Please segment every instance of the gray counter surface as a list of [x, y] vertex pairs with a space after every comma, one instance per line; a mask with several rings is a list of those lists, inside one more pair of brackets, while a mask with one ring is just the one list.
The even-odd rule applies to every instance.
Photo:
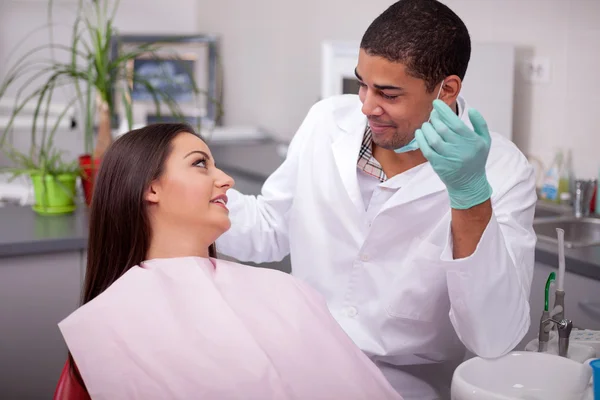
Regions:
[[[0, 208], [0, 257], [4, 257], [80, 250], [86, 247], [87, 235], [88, 209], [84, 206], [80, 206], [73, 215], [43, 217], [33, 212], [30, 207], [8, 205]], [[257, 192], [265, 179], [283, 162], [278, 144], [272, 141], [253, 142], [236, 145], [228, 145], [214, 144], [210, 146], [217, 165], [235, 178], [244, 177], [249, 183], [242, 190], [250, 188]], [[565, 249], [566, 269], [577, 274], [598, 280], [600, 280], [600, 246], [576, 249]], [[538, 240], [536, 248], [536, 261], [546, 265], [557, 266], [557, 253], [556, 246]]]
[[0, 208], [0, 257], [5, 257], [29, 255], [48, 253], [77, 251], [86, 248], [88, 231], [88, 209], [84, 206], [79, 206], [73, 214], [52, 216], [41, 216], [37, 214], [29, 207], [14, 205], [7, 205]]
[[[565, 249], [565, 269], [576, 274], [598, 280], [600, 280], [600, 246], [593, 247]], [[556, 246], [542, 241], [538, 241], [536, 247], [535, 258], [537, 262], [558, 268], [558, 254]]]

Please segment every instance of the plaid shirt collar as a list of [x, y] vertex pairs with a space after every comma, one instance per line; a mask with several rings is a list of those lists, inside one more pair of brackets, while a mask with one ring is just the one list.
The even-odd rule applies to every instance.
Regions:
[[360, 150], [357, 165], [358, 168], [367, 174], [379, 179], [381, 183], [387, 181], [387, 177], [381, 165], [374, 157], [372, 151], [372, 133], [369, 124], [366, 124], [363, 140]]

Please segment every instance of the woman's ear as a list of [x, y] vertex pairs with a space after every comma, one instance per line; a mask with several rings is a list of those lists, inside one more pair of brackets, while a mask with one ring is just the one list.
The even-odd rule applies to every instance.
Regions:
[[160, 185], [157, 181], [153, 181], [148, 187], [145, 194], [145, 200], [151, 203], [158, 203], [159, 199]]

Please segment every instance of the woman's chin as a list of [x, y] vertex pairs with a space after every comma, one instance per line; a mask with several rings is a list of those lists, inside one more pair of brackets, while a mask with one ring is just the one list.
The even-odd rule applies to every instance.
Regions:
[[223, 234], [228, 231], [231, 227], [231, 222], [229, 218], [228, 217], [226, 225], [225, 223], [223, 229], [224, 230], [220, 233]]
[[219, 221], [218, 223], [215, 227], [219, 237], [228, 231], [231, 227], [231, 221], [228, 216]]

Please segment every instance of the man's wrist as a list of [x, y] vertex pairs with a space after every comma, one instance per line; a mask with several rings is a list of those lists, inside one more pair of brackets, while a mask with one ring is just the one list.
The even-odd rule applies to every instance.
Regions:
[[471, 181], [470, 185], [466, 189], [456, 190], [448, 189], [450, 200], [450, 205], [452, 209], [461, 210], [466, 210], [481, 204], [490, 199], [493, 191], [485, 175], [483, 175], [475, 181]]

